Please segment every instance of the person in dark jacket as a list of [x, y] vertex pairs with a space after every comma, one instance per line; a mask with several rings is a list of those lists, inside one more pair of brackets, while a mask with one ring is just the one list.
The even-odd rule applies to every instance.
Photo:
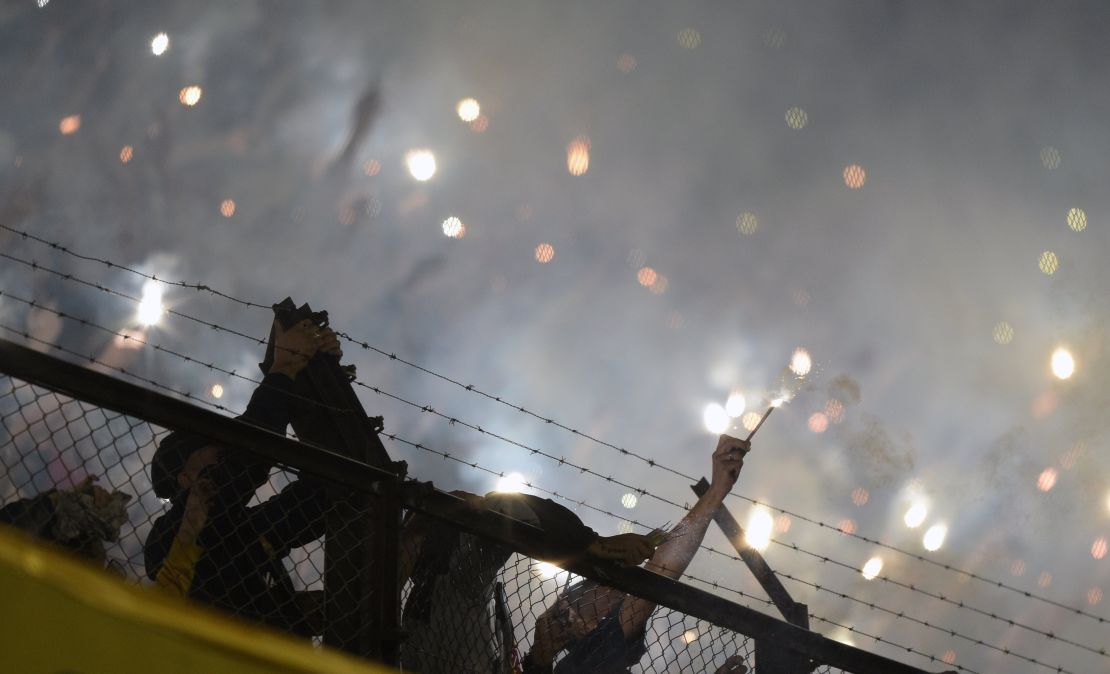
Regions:
[[[647, 650], [644, 641], [647, 624], [656, 607], [652, 601], [629, 595], [591, 580], [583, 580], [571, 586], [537, 619], [533, 646], [523, 661], [525, 674], [614, 674], [626, 672], [640, 661]], [[662, 542], [644, 567], [672, 579], [681, 577], [702, 543], [710, 521], [737, 479], [751, 443], [722, 434], [712, 457], [712, 476], [710, 488]], [[720, 671], [743, 671], [738, 662], [732, 661]], [[565, 649], [566, 655], [553, 665], [556, 655]]]
[[[261, 504], [247, 507], [256, 490], [267, 481], [273, 465], [256, 455], [216, 445], [200, 436], [178, 431], [168, 435], [160, 442], [150, 468], [155, 495], [171, 501], [171, 509], [154, 523], [143, 548], [147, 573], [159, 588], [176, 595], [208, 603], [255, 622], [305, 636], [319, 632], [315, 616], [307, 608], [309, 596], [296, 592], [282, 562], [291, 550], [322, 537], [327, 503], [323, 485], [303, 476]], [[330, 329], [321, 330], [306, 320], [286, 330], [276, 323], [274, 360], [240, 419], [284, 435], [293, 411], [293, 382], [317, 351], [340, 355], [338, 340]]]

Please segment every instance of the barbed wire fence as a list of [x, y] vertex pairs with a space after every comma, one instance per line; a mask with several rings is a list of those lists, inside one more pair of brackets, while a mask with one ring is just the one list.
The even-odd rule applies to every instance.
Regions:
[[[533, 410], [476, 386], [435, 371], [359, 338], [340, 331], [338, 335], [347, 342], [416, 371], [516, 411], [552, 427], [573, 435], [686, 481], [697, 482], [697, 477], [669, 466], [640, 452], [628, 449], [577, 429], [552, 417]], [[1039, 594], [903, 548], [823, 521], [734, 491], [731, 496], [756, 506], [761, 506], [819, 528], [894, 552], [918, 563], [924, 564], [1030, 599], [1103, 624], [1108, 622], [1107, 618]], [[164, 279], [106, 258], [80, 253], [58, 242], [0, 223], [0, 229], [77, 260], [101, 265], [108, 269], [117, 269], [144, 279], [197, 292], [202, 292], [247, 308], [270, 310], [272, 306], [238, 297], [200, 282]], [[140, 298], [39, 265], [33, 261], [6, 254], [0, 254], [4, 258], [137, 303]], [[260, 343], [265, 341], [171, 309], [171, 314], [216, 330]], [[429, 413], [437, 414], [434, 407], [400, 399], [403, 403], [417, 407]], [[356, 384], [381, 395], [381, 390], [356, 380]], [[1105, 648], [1095, 648], [1094, 652], [1105, 655]], [[664, 500], [668, 504], [677, 505], [674, 501]], [[448, 417], [454, 424], [460, 420]], [[523, 446], [525, 450], [534, 451], [531, 447]], [[611, 477], [601, 476], [610, 481]]]
[[[562, 458], [516, 441], [460, 419], [439, 413], [430, 405], [422, 405], [365, 383], [355, 383], [378, 395], [384, 395], [424, 413], [434, 415], [451, 424], [459, 424], [478, 432], [486, 434], [535, 454], [541, 454], [546, 458], [570, 469], [589, 474], [595, 477], [633, 490], [642, 495], [654, 498], [673, 507], [686, 509], [688, 504], [681, 504], [631, 484], [625, 483], [582, 466], [571, 463]], [[991, 644], [979, 639], [922, 619], [909, 616], [903, 611], [891, 609], [871, 602], [864, 602], [849, 595], [790, 574], [785, 574], [784, 577], [814, 589], [819, 592], [824, 592], [851, 601], [868, 604], [870, 608], [884, 612], [901, 620], [907, 620], [956, 637], [986, 648], [1018, 658], [1028, 663], [1066, 673], [1067, 669], [1049, 664], [1032, 657], [1015, 653], [1011, 649]], [[968, 605], [961, 601], [883, 576], [882, 580], [903, 588], [978, 614], [996, 621], [1020, 628], [1053, 640], [1093, 653], [1106, 656], [1105, 647], [1092, 646], [1064, 638], [1051, 632], [1035, 628], [994, 613]], [[81, 325], [94, 329], [108, 332], [121, 339], [133, 339], [138, 343], [181, 360], [211, 369], [232, 377], [237, 377], [259, 386], [261, 382], [189, 355], [164, 348], [156, 344], [147, 344], [145, 340], [128, 334], [110, 330], [88, 319], [67, 315], [10, 293], [4, 296], [27, 305], [53, 312], [63, 319], [78, 321]], [[30, 261], [6, 254], [0, 254], [7, 259], [21, 263], [37, 271], [43, 271], [76, 283], [80, 283], [137, 303], [139, 299], [103, 285], [86, 281], [78, 277], [49, 268]], [[773, 541], [777, 544], [808, 555], [822, 562], [829, 562], [849, 570], [858, 571], [855, 565], [849, 564], [832, 559], [827, 556], [807, 550], [796, 545], [779, 541]], [[179, 317], [203, 324], [215, 330], [225, 331], [243, 338], [261, 343], [265, 341], [189, 315], [182, 312], [170, 312]], [[316, 569], [320, 568], [319, 555], [301, 552], [302, 557], [297, 560], [298, 568], [303, 565]], [[223, 412], [232, 412], [225, 407], [197, 397], [186, 392], [176, 391], [182, 397], [207, 404]], [[122, 374], [136, 376], [145, 383], [166, 390], [172, 390], [159, 383], [119, 368], [115, 368]], [[613, 513], [595, 507], [583, 501], [573, 501], [579, 505], [614, 518], [623, 519]], [[743, 592], [719, 585], [716, 581], [706, 581], [692, 577], [691, 580], [738, 593], [743, 597]], [[935, 660], [936, 657], [918, 651], [910, 647], [892, 644], [902, 650]], [[720, 551], [704, 545], [703, 548], [715, 554], [734, 560], [739, 559], [736, 555]], [[1102, 622], [1103, 618], [1060, 604], [1064, 608], [1089, 617]], [[411, 445], [417, 448], [435, 452], [417, 443], [412, 443], [395, 436], [387, 436], [392, 439]], [[814, 615], [816, 620], [852, 630], [851, 627]], [[6, 331], [18, 333], [33, 340], [32, 336], [11, 326], [2, 326]], [[444, 453], [445, 458], [451, 458], [478, 469], [477, 464], [461, 460]], [[84, 355], [69, 350], [70, 355], [84, 359]], [[945, 569], [963, 573], [962, 570], [943, 565]], [[530, 487], [546, 492], [543, 488], [529, 483]], [[874, 637], [878, 643], [884, 642], [883, 637]], [[1028, 592], [1012, 588], [1024, 595], [1029, 596]], [[834, 528], [814, 520], [823, 527]], [[548, 492], [558, 498], [562, 498], [555, 492]], [[931, 563], [938, 564], [935, 560], [923, 559]], [[857, 535], [856, 537], [867, 541], [871, 540]], [[57, 345], [51, 345], [54, 348], [65, 349]], [[637, 522], [636, 526], [648, 527]], [[548, 419], [544, 419], [548, 424], [553, 422]], [[519, 409], [523, 412], [528, 412], [523, 408]], [[253, 304], [259, 308], [263, 305]], [[308, 587], [307, 583], [301, 584]]]

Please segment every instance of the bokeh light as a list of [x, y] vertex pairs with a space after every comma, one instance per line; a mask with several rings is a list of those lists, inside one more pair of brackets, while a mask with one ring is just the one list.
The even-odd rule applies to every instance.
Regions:
[[1103, 590], [1099, 587], [1093, 587], [1088, 591], [1087, 596], [1087, 600], [1090, 605], [1096, 605], [1101, 602], [1103, 595]]
[[1052, 580], [1052, 574], [1046, 571], [1044, 571], [1039, 574], [1037, 581], [1038, 587], [1045, 588], [1051, 584]]
[[762, 416], [762, 413], [751, 411], [743, 414], [741, 418], [741, 423], [746, 430], [752, 431], [757, 427]]
[[478, 118], [481, 112], [480, 104], [476, 99], [467, 97], [459, 101], [456, 107], [456, 111], [460, 119], [465, 122], [472, 122]]
[[956, 655], [955, 651], [951, 650], [947, 650], [942, 656], [942, 661], [949, 665], [955, 664], [956, 660]]
[[430, 179], [435, 175], [437, 168], [436, 160], [434, 155], [430, 150], [424, 149], [410, 150], [405, 157], [405, 162], [411, 176], [417, 181], [424, 182]]
[[1043, 251], [1038, 260], [1038, 266], [1041, 272], [1047, 275], [1052, 275], [1058, 270], [1059, 264], [1059, 260], [1057, 254], [1052, 251]]
[[1042, 164], [1047, 170], [1055, 170], [1060, 166], [1061, 160], [1060, 152], [1054, 146], [1046, 146], [1040, 151], [1040, 156]]
[[633, 269], [639, 269], [644, 266], [646, 259], [645, 253], [640, 248], [632, 248], [626, 257], [626, 261], [629, 267]]
[[1100, 560], [1106, 557], [1108, 550], [1108, 542], [1106, 537], [1098, 537], [1093, 543], [1091, 547], [1091, 554], [1094, 559]]
[[370, 159], [363, 163], [363, 171], [366, 176], [372, 177], [379, 174], [381, 167], [381, 162], [375, 159]]
[[222, 385], [217, 383], [212, 385], [210, 389], [210, 394], [213, 398], [218, 399], [222, 398], [224, 391]]
[[770, 512], [765, 507], [756, 507], [751, 510], [745, 530], [745, 542], [751, 547], [761, 551], [765, 550], [770, 542], [774, 521]]
[[70, 115], [61, 119], [59, 123], [59, 131], [64, 135], [70, 135], [75, 133], [80, 129], [81, 123], [81, 115]]
[[932, 552], [938, 550], [943, 546], [947, 533], [947, 527], [943, 524], [936, 524], [929, 528], [926, 532], [923, 538], [923, 545], [926, 550]]
[[1037, 482], [1037, 488], [1041, 491], [1046, 492], [1051, 490], [1056, 484], [1058, 475], [1055, 468], [1050, 467], [1043, 470], [1038, 477]]
[[148, 280], [143, 284], [141, 299], [137, 311], [137, 319], [143, 326], [151, 326], [156, 324], [164, 313], [162, 302], [163, 293], [161, 284], [152, 280]]
[[203, 92], [202, 88], [197, 85], [190, 85], [181, 89], [179, 93], [179, 100], [181, 104], [190, 107], [195, 106], [201, 99]]
[[523, 491], [526, 485], [526, 479], [520, 472], [511, 472], [499, 478], [494, 491], [504, 493], [519, 493]]
[[221, 214], [226, 218], [231, 218], [234, 214], [236, 210], [236, 204], [234, 200], [229, 198], [222, 201], [219, 209]]
[[789, 366], [791, 371], [799, 377], [803, 377], [810, 373], [812, 366], [812, 359], [808, 351], [804, 348], [799, 347], [793, 352]]
[[911, 529], [919, 527], [924, 521], [928, 514], [928, 509], [926, 505], [922, 503], [915, 503], [907, 510], [903, 518], [904, 524]]
[[1075, 371], [1075, 360], [1071, 353], [1065, 348], [1059, 347], [1052, 353], [1051, 360], [1051, 368], [1054, 375], [1061, 380], [1069, 379]]
[[795, 130], [803, 129], [807, 125], [808, 119], [807, 113], [801, 107], [790, 107], [785, 114], [785, 121], [788, 127]]
[[628, 73], [635, 69], [637, 63], [635, 58], [629, 54], [622, 54], [617, 58], [616, 67], [623, 73]]
[[151, 50], [154, 55], [159, 56], [163, 55], [168, 49], [170, 45], [170, 40], [168, 35], [164, 32], [160, 32], [151, 40]]
[[536, 260], [542, 264], [547, 264], [554, 258], [555, 252], [554, 247], [548, 243], [542, 243], [537, 245], [534, 251], [534, 256]]
[[580, 135], [570, 142], [567, 146], [567, 164], [568, 172], [573, 176], [579, 176], [583, 175], [587, 172], [589, 167], [591, 143], [589, 138], [584, 135]]
[[752, 213], [748, 212], [744, 212], [737, 217], [736, 224], [738, 231], [744, 235], [749, 236], [755, 233], [758, 228], [758, 218]]
[[700, 32], [693, 28], [689, 27], [681, 30], [677, 36], [677, 40], [680, 46], [686, 49], [695, 49], [700, 45], [702, 38]]
[[444, 235], [450, 238], [462, 238], [465, 234], [465, 226], [458, 217], [452, 216], [445, 219], [442, 224], [442, 230]]
[[861, 507], [869, 501], [869, 494], [868, 490], [862, 487], [858, 487], [851, 493], [851, 498], [854, 505]]
[[844, 415], [844, 405], [838, 400], [832, 397], [826, 404], [825, 409], [825, 413], [833, 423], [839, 423], [843, 421]]
[[729, 396], [725, 405], [725, 410], [729, 417], [733, 418], [740, 417], [744, 412], [746, 408], [746, 402], [742, 393], [734, 391]]
[[861, 570], [861, 574], [865, 580], [872, 580], [877, 577], [882, 570], [883, 566], [883, 560], [877, 556], [869, 559], [865, 564]]
[[488, 129], [489, 123], [489, 118], [484, 114], [482, 114], [468, 124], [471, 130], [477, 133], [483, 133]]
[[697, 630], [692, 629], [685, 631], [682, 635], [682, 639], [684, 643], [688, 645], [698, 640], [699, 636], [700, 636]]
[[839, 520], [837, 527], [838, 531], [844, 534], [854, 534], [857, 528], [855, 521], [849, 518]]
[[1012, 342], [1014, 331], [1011, 325], [1007, 322], [1001, 321], [994, 326], [993, 333], [993, 338], [995, 342], [1001, 345], [1006, 345]]
[[632, 533], [634, 530], [634, 525], [631, 521], [627, 520], [621, 520], [618, 524], [618, 532], [622, 534], [628, 533]]
[[637, 273], [637, 280], [640, 285], [646, 287], [650, 287], [656, 282], [658, 275], [656, 271], [651, 267], [645, 266], [640, 269]]
[[621, 498], [621, 505], [627, 509], [631, 509], [635, 508], [638, 502], [638, 498], [636, 494], [630, 492], [624, 494]]
[[1010, 570], [1011, 575], [1016, 577], [1020, 577], [1024, 575], [1026, 569], [1026, 565], [1024, 561], [1020, 559], [1014, 561], [1011, 565]]
[[714, 434], [720, 434], [725, 432], [730, 426], [730, 418], [724, 407], [717, 403], [709, 403], [703, 410], [703, 422], [707, 430]]
[[763, 41], [765, 45], [773, 49], [778, 49], [782, 47], [786, 40], [786, 34], [782, 29], [775, 27], [771, 27], [764, 31], [763, 36]]
[[1080, 208], [1071, 208], [1067, 213], [1067, 223], [1070, 229], [1076, 232], [1082, 231], [1087, 228], [1088, 221], [1086, 212]]
[[120, 162], [125, 164], [131, 161], [133, 154], [133, 147], [129, 145], [126, 145], [121, 148], [119, 155]]
[[866, 181], [866, 173], [862, 166], [857, 164], [853, 164], [845, 167], [843, 171], [843, 178], [847, 187], [851, 189], [858, 189], [863, 187]]
[[807, 421], [807, 425], [810, 431], [814, 433], [822, 433], [827, 430], [829, 423], [828, 417], [822, 412], [818, 412], [811, 415]]
[[782, 514], [775, 519], [775, 531], [782, 533], [786, 533], [791, 529], [792, 521], [788, 515]]
[[669, 281], [665, 275], [657, 274], [655, 281], [649, 286], [649, 290], [654, 294], [659, 295], [663, 294], [669, 288]]

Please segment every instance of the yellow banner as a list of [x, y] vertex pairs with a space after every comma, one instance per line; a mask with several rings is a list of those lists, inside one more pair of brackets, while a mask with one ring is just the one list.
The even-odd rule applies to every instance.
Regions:
[[12, 528], [0, 525], [0, 670], [21, 674], [159, 674], [216, 673], [257, 674], [277, 672], [302, 673], [374, 674], [394, 671], [332, 651], [326, 651], [278, 633], [243, 624], [221, 614], [165, 596], [155, 590], [136, 587], [41, 544]]

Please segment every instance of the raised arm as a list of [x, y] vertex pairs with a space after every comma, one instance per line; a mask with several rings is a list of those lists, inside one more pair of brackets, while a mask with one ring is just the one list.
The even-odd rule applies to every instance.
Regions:
[[[714, 514], [734, 485], [742, 468], [744, 456], [750, 448], [750, 443], [727, 435], [721, 435], [712, 457], [712, 477], [709, 489], [670, 533], [648, 561], [645, 568], [667, 577], [677, 579], [683, 574], [699, 548]], [[626, 637], [638, 636], [642, 632], [656, 604], [644, 599], [630, 596], [625, 599], [621, 609], [622, 630]]]

